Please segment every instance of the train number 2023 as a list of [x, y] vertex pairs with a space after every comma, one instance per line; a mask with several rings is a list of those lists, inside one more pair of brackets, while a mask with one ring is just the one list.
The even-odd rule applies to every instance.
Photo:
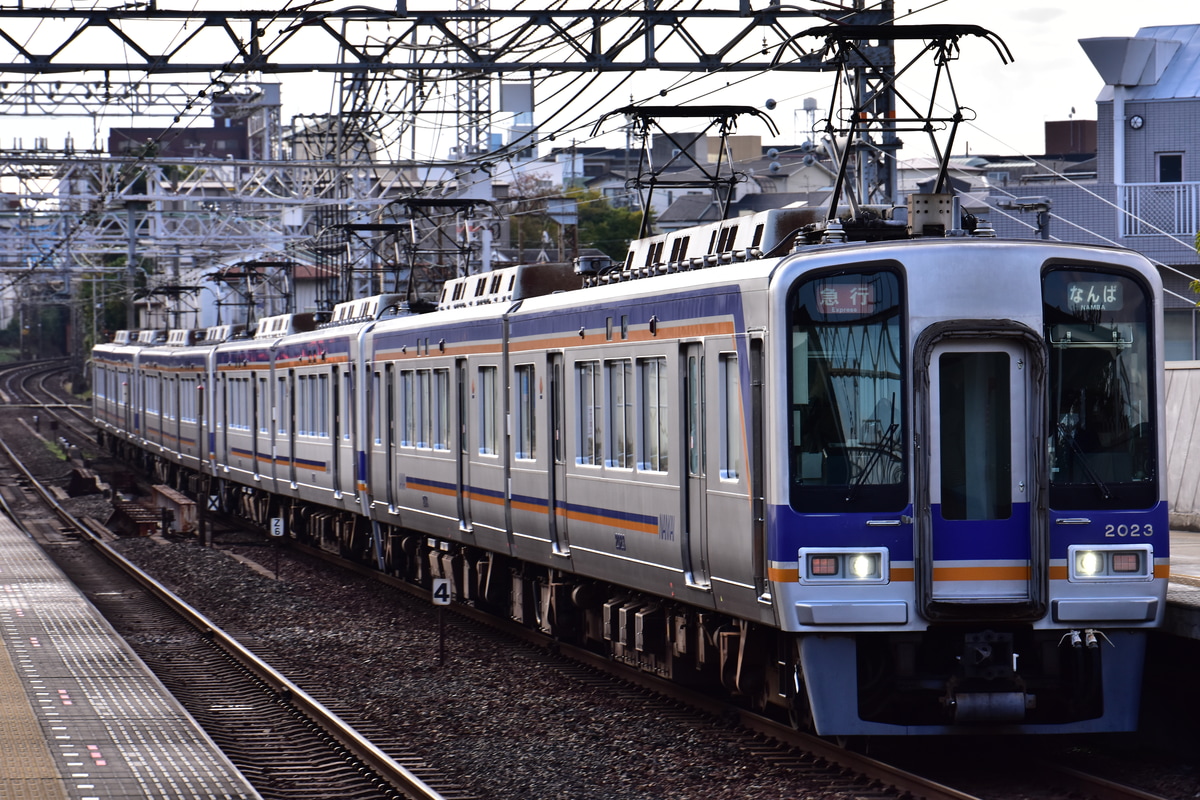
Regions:
[[1154, 536], [1153, 525], [1145, 525], [1133, 524], [1129, 525], [1123, 524], [1118, 525], [1108, 524], [1105, 528], [1104, 536], [1108, 538], [1137, 538]]

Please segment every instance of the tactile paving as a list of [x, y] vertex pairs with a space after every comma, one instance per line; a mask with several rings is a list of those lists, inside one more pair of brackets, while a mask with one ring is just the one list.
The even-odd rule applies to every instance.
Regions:
[[227, 759], [108, 625], [97, 611], [26, 534], [8, 519], [0, 515], [0, 798], [19, 800], [135, 800], [139, 798], [248, 798], [258, 797]]

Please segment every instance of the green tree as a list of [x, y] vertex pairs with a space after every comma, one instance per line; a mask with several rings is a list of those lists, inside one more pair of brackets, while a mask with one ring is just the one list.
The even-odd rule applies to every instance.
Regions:
[[624, 261], [630, 241], [638, 237], [642, 215], [639, 209], [614, 207], [598, 192], [579, 189], [570, 189], [566, 196], [575, 198], [578, 204], [578, 236], [580, 247], [595, 247], [617, 261]]

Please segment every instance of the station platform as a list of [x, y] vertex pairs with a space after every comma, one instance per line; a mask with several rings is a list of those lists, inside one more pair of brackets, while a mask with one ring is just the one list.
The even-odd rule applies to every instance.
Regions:
[[1163, 630], [1170, 635], [1193, 639], [1200, 639], [1200, 532], [1171, 531], [1171, 578], [1168, 590], [1168, 601]]
[[0, 798], [15, 800], [133, 800], [139, 798], [243, 798], [255, 800], [260, 796], [80, 592], [27, 534], [7, 517], [0, 514]]

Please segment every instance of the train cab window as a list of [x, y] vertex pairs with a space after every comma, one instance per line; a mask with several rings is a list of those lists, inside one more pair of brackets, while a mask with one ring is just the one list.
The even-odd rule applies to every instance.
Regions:
[[908, 504], [907, 469], [904, 447], [907, 436], [904, 406], [906, 369], [902, 332], [902, 294], [900, 277], [894, 272], [880, 269], [828, 274], [799, 281], [790, 292], [787, 347], [788, 367], [790, 485], [792, 506], [803, 512], [868, 511], [900, 511]]
[[1048, 369], [1050, 506], [1059, 509], [1150, 507], [1157, 502], [1157, 432], [1155, 428], [1153, 382], [1155, 358], [1148, 289], [1132, 277], [1075, 268], [1051, 270], [1043, 278], [1044, 327], [1049, 353]]

